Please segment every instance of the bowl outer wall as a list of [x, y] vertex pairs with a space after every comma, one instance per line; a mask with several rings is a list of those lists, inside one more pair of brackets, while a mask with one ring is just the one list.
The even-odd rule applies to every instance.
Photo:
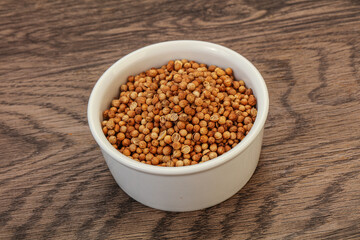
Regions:
[[[125, 56], [112, 65], [100, 78], [97, 82], [90, 96], [88, 107], [88, 118], [90, 129], [94, 138], [99, 145], [102, 151], [107, 153], [114, 160], [130, 168], [143, 172], [161, 175], [179, 175], [195, 173], [211, 169], [224, 163], [232, 159], [247, 148], [251, 142], [255, 140], [263, 129], [268, 112], [269, 104], [268, 92], [264, 81], [262, 77], [255, 67], [247, 60], [239, 54], [225, 47], [216, 44], [200, 41], [180, 40], [155, 44], [140, 49]], [[237, 80], [243, 79], [247, 85], [253, 89], [254, 94], [257, 98], [258, 115], [256, 120], [252, 129], [242, 142], [231, 150], [215, 159], [201, 164], [178, 168], [163, 168], [139, 163], [121, 154], [115, 149], [111, 145], [106, 139], [101, 129], [100, 122], [102, 119], [102, 111], [109, 107], [111, 100], [119, 94], [119, 86], [126, 82], [127, 76], [136, 74], [140, 72], [155, 66], [161, 66], [171, 59], [182, 59], [184, 58], [202, 63], [213, 64], [224, 68], [231, 67]]]
[[212, 169], [195, 173], [183, 175], [156, 175], [138, 171], [123, 165], [116, 161], [103, 150], [103, 154], [111, 172], [118, 185], [131, 197], [144, 205], [161, 210], [180, 212], [198, 210], [213, 206], [226, 200], [235, 194], [248, 182], [256, 168], [259, 158], [262, 141], [263, 129], [257, 138], [242, 152], [232, 160]]

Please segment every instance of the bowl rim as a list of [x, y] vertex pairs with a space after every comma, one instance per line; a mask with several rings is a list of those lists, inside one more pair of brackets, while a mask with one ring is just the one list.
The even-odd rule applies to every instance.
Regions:
[[[192, 40], [175, 40], [156, 43], [143, 47], [128, 54], [122, 57], [109, 67], [100, 77], [95, 84], [90, 95], [88, 103], [87, 112], [88, 123], [92, 134], [95, 140], [100, 147], [102, 151], [104, 151], [120, 164], [135, 170], [150, 174], [163, 175], [186, 175], [206, 171], [223, 164], [231, 160], [246, 149], [256, 138], [260, 133], [264, 127], [267, 118], [269, 107], [269, 97], [266, 84], [260, 73], [252, 63], [244, 57], [235, 51], [221, 45], [204, 41]], [[199, 164], [180, 167], [162, 167], [145, 164], [134, 160], [124, 155], [117, 150], [107, 141], [105, 136], [102, 131], [100, 124], [97, 122], [96, 117], [98, 114], [97, 110], [92, 107], [101, 91], [101, 84], [113, 75], [109, 73], [128, 59], [139, 56], [145, 51], [168, 47], [180, 47], [192, 46], [195, 44], [204, 48], [216, 49], [231, 55], [244, 63], [256, 76], [256, 78], [260, 85], [260, 90], [264, 97], [264, 102], [263, 111], [257, 117], [251, 130], [242, 141], [229, 151], [215, 158], [203, 163]], [[99, 133], [99, 127], [101, 131]]]

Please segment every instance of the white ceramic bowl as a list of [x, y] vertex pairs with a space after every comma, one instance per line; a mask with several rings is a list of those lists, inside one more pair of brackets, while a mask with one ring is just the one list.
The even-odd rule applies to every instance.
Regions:
[[[88, 105], [88, 120], [91, 132], [99, 146], [110, 170], [118, 185], [131, 197], [147, 206], [168, 211], [189, 211], [203, 209], [217, 204], [231, 197], [247, 183], [256, 168], [260, 155], [264, 126], [268, 114], [269, 102], [267, 87], [262, 77], [256, 68], [246, 59], [232, 50], [216, 44], [199, 41], [180, 40], [159, 43], [139, 49], [123, 57], [114, 64], [100, 77], [92, 91]], [[102, 112], [109, 107], [112, 99], [119, 96], [119, 88], [121, 84], [125, 83], [129, 75], [133, 75], [154, 67], [159, 67], [165, 64], [170, 60], [180, 59], [184, 58], [202, 63], [217, 65], [223, 68], [231, 67], [237, 80], [244, 80], [247, 86], [251, 88], [257, 99], [258, 114], [253, 126], [248, 135], [234, 148], [222, 155], [204, 163], [189, 166], [168, 168], [144, 164], [130, 159], [113, 148], [104, 135], [101, 128]]]

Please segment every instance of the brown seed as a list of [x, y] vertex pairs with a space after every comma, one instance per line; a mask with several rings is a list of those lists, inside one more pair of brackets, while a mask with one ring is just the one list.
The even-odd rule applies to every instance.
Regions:
[[154, 77], [158, 74], [156, 69], [150, 69], [148, 73], [148, 74], [150, 77]]
[[210, 152], [209, 154], [209, 158], [212, 159], [217, 157], [217, 153], [215, 152]]
[[176, 60], [174, 64], [174, 69], [177, 71], [181, 69], [183, 64], [182, 63], [181, 61], [177, 60]]
[[152, 132], [150, 135], [151, 138], [153, 139], [157, 139], [158, 137], [158, 133], [156, 132]]
[[215, 71], [216, 75], [219, 76], [224, 76], [226, 74], [225, 71], [220, 68], [216, 68]]
[[231, 136], [231, 135], [229, 131], [225, 131], [223, 134], [223, 138], [225, 139], [229, 139]]
[[130, 94], [130, 98], [133, 100], [135, 100], [136, 99], [138, 95], [137, 92], [131, 92]]
[[179, 133], [174, 133], [171, 138], [172, 140], [172, 142], [176, 143], [174, 142], [179, 142], [181, 137]]
[[128, 149], [124, 149], [124, 151], [122, 153], [126, 156], [130, 156], [131, 154], [130, 150]]
[[214, 135], [215, 139], [220, 140], [218, 139], [222, 139], [222, 134], [220, 132], [216, 132]]
[[110, 104], [114, 107], [118, 108], [120, 105], [120, 100], [119, 99], [115, 99], [111, 101], [113, 102]]
[[193, 117], [192, 119], [192, 123], [195, 125], [199, 124], [200, 121], [198, 117]]
[[211, 136], [211, 137], [208, 138], [208, 143], [211, 144], [215, 143], [215, 138]]
[[179, 120], [184, 122], [188, 120], [188, 115], [184, 113], [181, 113], [179, 116]]
[[203, 149], [202, 155], [208, 155], [209, 152], [210, 154], [210, 150], [209, 149], [205, 149], [204, 151]]
[[252, 123], [252, 121], [251, 117], [245, 117], [244, 121], [244, 125], [245, 123], [246, 125], [250, 123]]
[[189, 94], [186, 96], [186, 100], [190, 103], [193, 103], [195, 100], [195, 95], [191, 94]]
[[121, 143], [122, 145], [126, 147], [130, 145], [131, 143], [131, 141], [130, 140], [125, 138]]
[[179, 117], [177, 113], [171, 113], [169, 119], [171, 121], [177, 121]]
[[226, 122], [226, 117], [225, 116], [221, 116], [219, 119], [218, 123], [222, 125], [224, 125]]
[[181, 129], [179, 132], [180, 136], [184, 137], [188, 134], [186, 130], [185, 129]]
[[210, 121], [216, 122], [219, 121], [220, 116], [219, 115], [218, 113], [214, 113], [210, 118]]
[[194, 147], [194, 151], [198, 153], [200, 153], [202, 151], [202, 147], [199, 145], [195, 145]]
[[201, 136], [200, 133], [194, 133], [193, 136], [194, 141], [197, 141], [195, 142], [200, 141]]
[[182, 110], [182, 108], [178, 105], [177, 105], [173, 107], [173, 111], [177, 113], [181, 112]]
[[188, 105], [188, 101], [186, 100], [182, 100], [179, 102], [179, 106], [182, 108], [184, 108]]
[[217, 130], [218, 132], [222, 134], [223, 133], [225, 132], [225, 128], [222, 126], [220, 126]]
[[248, 104], [248, 100], [244, 98], [243, 97], [240, 101], [241, 104], [243, 105], [247, 105]]
[[221, 155], [225, 152], [225, 148], [221, 146], [219, 148], [218, 146], [217, 152], [220, 156]]
[[115, 136], [111, 136], [109, 137], [109, 141], [111, 144], [115, 144], [117, 141], [117, 140]]
[[[233, 70], [230, 68], [226, 68], [225, 71], [227, 75], [232, 75], [233, 74]], [[235, 87], [235, 86], [234, 85], [234, 87]]]
[[194, 91], [196, 87], [194, 83], [190, 83], [187, 85], [187, 89], [190, 91]]
[[173, 142], [172, 145], [172, 147], [176, 150], [180, 149], [181, 148], [181, 144], [178, 140], [177, 142]]
[[176, 163], [176, 167], [179, 167], [184, 166], [184, 162], [182, 160], [178, 160]]
[[181, 151], [183, 154], [187, 154], [190, 153], [191, 149], [190, 146], [186, 145], [183, 145], [181, 149]]
[[200, 140], [200, 142], [205, 143], [208, 141], [208, 137], [205, 135], [201, 135]]
[[138, 106], [137, 102], [132, 102], [129, 107], [130, 110], [134, 111], [137, 107]]
[[165, 130], [161, 132], [158, 137], [158, 140], [161, 140], [165, 138], [167, 132], [165, 131], [167, 130]]
[[202, 120], [201, 122], [200, 120], [199, 126], [202, 127], [207, 127], [208, 123], [208, 121]]
[[257, 115], [257, 109], [256, 108], [252, 108], [250, 112], [250, 113], [252, 117], [256, 117]]
[[217, 144], [211, 144], [210, 147], [210, 151], [215, 152], [217, 151]]
[[201, 129], [200, 127], [200, 134], [205, 135], [208, 133], [208, 129], [206, 127], [202, 127]]
[[114, 128], [115, 126], [114, 119], [112, 118], [108, 120], [106, 124], [107, 129], [110, 130]]
[[127, 104], [129, 102], [129, 98], [125, 96], [121, 96], [123, 97], [119, 97], [121, 98], [119, 99], [121, 103]]
[[228, 117], [230, 119], [228, 120], [235, 121], [236, 121], [238, 117], [238, 116], [235, 112], [231, 112]]
[[195, 105], [198, 106], [202, 106], [203, 104], [203, 100], [202, 99], [198, 97], [198, 98], [195, 99]]
[[190, 159], [185, 159], [183, 160], [184, 166], [192, 165], [191, 164], [191, 163]]
[[202, 156], [201, 160], [202, 162], [206, 162], [206, 161], [210, 160], [209, 156], [205, 155], [203, 156]]
[[120, 142], [121, 141], [125, 139], [125, 134], [121, 132], [117, 134], [117, 138]]
[[160, 162], [158, 158], [157, 157], [153, 157], [151, 160], [151, 164], [154, 165], [158, 165]]
[[138, 137], [139, 133], [139, 131], [135, 130], [133, 130], [130, 134], [132, 138], [134, 138]]
[[139, 143], [139, 147], [142, 149], [146, 148], [147, 145], [145, 141], [140, 141]]
[[209, 148], [208, 144], [207, 143], [203, 143], [201, 146], [203, 150], [205, 150]]
[[166, 135], [164, 139], [164, 142], [167, 144], [171, 144], [172, 143], [172, 139], [170, 135]]
[[182, 154], [180, 150], [174, 150], [173, 153], [172, 158], [180, 158]]
[[155, 139], [151, 141], [151, 145], [155, 147], [157, 147], [159, 145], [159, 141]]
[[254, 95], [250, 95], [248, 101], [249, 105], [254, 106], [256, 105], [256, 97], [255, 99]]
[[194, 127], [192, 124], [187, 124], [186, 127], [187, 132], [190, 132], [188, 133], [192, 132], [192, 131]]
[[154, 156], [152, 155], [154, 154], [149, 153], [147, 154], [146, 155], [145, 160], [147, 161], [151, 161]]
[[107, 127], [103, 127], [103, 129], [102, 129], [104, 134], [107, 135], [108, 131]]
[[224, 84], [226, 87], [230, 87], [232, 84], [232, 80], [229, 78], [228, 78], [224, 80]]
[[163, 149], [163, 154], [166, 155], [170, 155], [172, 150], [170, 146], [165, 146]]

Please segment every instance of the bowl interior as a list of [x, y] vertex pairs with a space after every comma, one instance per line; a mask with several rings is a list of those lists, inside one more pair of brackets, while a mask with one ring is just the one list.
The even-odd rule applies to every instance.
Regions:
[[[267, 89], [264, 81], [257, 69], [247, 60], [239, 54], [229, 49], [222, 46], [206, 42], [196, 41], [172, 41], [152, 45], [140, 49], [129, 54], [122, 58], [109, 68], [100, 78], [96, 84], [91, 94], [88, 107], [88, 120], [91, 131], [95, 139], [102, 149], [107, 152], [122, 163], [138, 169], [142, 171], [152, 171], [160, 174], [173, 172], [182, 173], [186, 173], [186, 171], [199, 171], [203, 168], [209, 168], [214, 166], [233, 157], [246, 147], [260, 131], [263, 127], [267, 116], [269, 102]], [[176, 168], [162, 168], [140, 163], [126, 157], [112, 147], [103, 134], [100, 123], [102, 120], [102, 113], [105, 109], [109, 108], [111, 100], [119, 96], [119, 87], [127, 81], [127, 77], [147, 70], [153, 67], [159, 67], [165, 64], [170, 60], [186, 59], [209, 65], [215, 65], [224, 68], [231, 67], [233, 70], [236, 80], [244, 80], [247, 87], [251, 87], [257, 99], [257, 106], [258, 114], [253, 127], [247, 136], [233, 149], [213, 160], [203, 163], [186, 167]]]

